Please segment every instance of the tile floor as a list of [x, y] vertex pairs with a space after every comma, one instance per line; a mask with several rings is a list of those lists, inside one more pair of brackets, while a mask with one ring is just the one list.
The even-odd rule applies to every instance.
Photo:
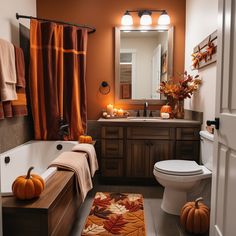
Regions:
[[94, 188], [89, 193], [84, 202], [80, 208], [78, 212], [77, 219], [75, 223], [72, 231], [71, 236], [80, 236], [86, 219], [89, 213], [95, 193], [99, 191], [108, 192], [119, 192], [140, 193], [144, 196], [144, 200], [145, 220], [146, 224], [147, 236], [187, 236], [180, 227], [179, 222], [179, 217], [168, 214], [162, 211], [160, 207], [163, 193], [163, 188], [160, 186], [145, 186], [111, 185], [106, 185], [99, 183], [97, 180], [94, 184]]

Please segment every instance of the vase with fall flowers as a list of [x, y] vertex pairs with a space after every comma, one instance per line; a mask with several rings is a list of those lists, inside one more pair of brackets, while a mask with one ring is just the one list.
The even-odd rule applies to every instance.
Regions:
[[175, 118], [182, 119], [184, 118], [184, 99], [189, 98], [193, 95], [194, 92], [198, 90], [200, 85], [201, 85], [201, 80], [198, 75], [194, 76], [189, 75], [185, 70], [184, 74], [180, 75], [179, 74], [179, 78], [172, 78], [166, 81], [162, 81], [160, 84], [159, 92], [162, 94], [167, 97], [168, 102], [172, 105], [173, 109], [173, 114]]

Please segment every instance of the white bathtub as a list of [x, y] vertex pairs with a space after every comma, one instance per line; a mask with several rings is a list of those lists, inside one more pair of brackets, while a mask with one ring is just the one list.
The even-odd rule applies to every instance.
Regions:
[[[47, 168], [52, 161], [61, 153], [65, 151], [70, 151], [77, 142], [73, 141], [30, 141], [26, 143], [10, 150], [1, 154], [0, 153], [1, 165], [1, 173], [0, 178], [1, 186], [1, 192], [2, 196], [11, 195], [12, 193], [11, 187], [13, 182], [15, 178], [21, 175], [26, 175], [27, 171], [32, 165], [34, 168], [32, 172], [40, 175], [46, 182], [56, 171], [56, 167]], [[57, 145], [61, 144], [63, 149], [59, 150], [57, 149]], [[9, 163], [5, 163], [9, 160], [10, 159]]]

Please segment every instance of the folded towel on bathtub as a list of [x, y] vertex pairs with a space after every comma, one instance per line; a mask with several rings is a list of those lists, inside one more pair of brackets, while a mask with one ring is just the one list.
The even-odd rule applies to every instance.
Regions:
[[96, 171], [99, 168], [97, 158], [95, 149], [93, 145], [91, 144], [83, 143], [75, 145], [72, 149], [72, 151], [77, 152], [84, 152], [88, 154], [89, 165], [90, 169], [91, 176], [93, 177]]
[[55, 166], [62, 169], [69, 170], [73, 171], [75, 173], [76, 177], [76, 189], [78, 194], [81, 193], [81, 196], [83, 202], [89, 190], [91, 190], [93, 186], [92, 183], [90, 172], [87, 160], [87, 155], [86, 153], [74, 152], [62, 152], [48, 167]]

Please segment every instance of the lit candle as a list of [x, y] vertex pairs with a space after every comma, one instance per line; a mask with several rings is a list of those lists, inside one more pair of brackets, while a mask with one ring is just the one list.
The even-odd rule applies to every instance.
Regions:
[[107, 106], [107, 111], [108, 115], [111, 115], [109, 116], [113, 115], [113, 106], [114, 105], [110, 104], [108, 105]]
[[118, 108], [114, 108], [113, 110], [115, 116], [116, 115], [118, 110], [116, 109]]
[[123, 116], [123, 112], [124, 113], [122, 109], [118, 109], [117, 113], [118, 115], [119, 116]]

